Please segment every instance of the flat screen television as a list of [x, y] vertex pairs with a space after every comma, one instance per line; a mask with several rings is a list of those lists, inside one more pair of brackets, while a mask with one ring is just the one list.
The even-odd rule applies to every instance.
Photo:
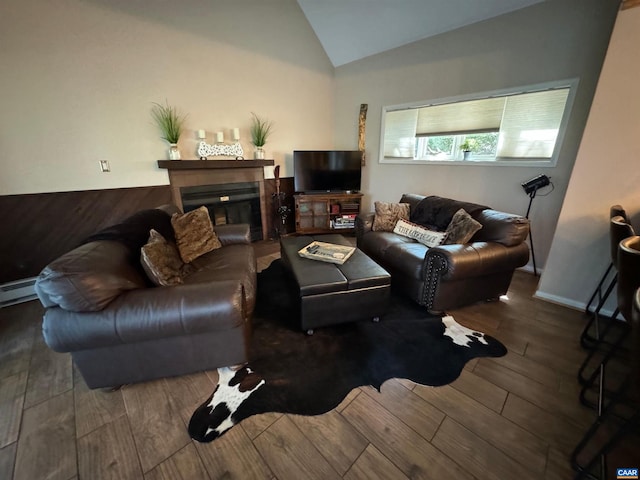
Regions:
[[362, 152], [358, 151], [294, 151], [294, 188], [296, 192], [307, 193], [360, 191], [361, 186], [361, 166]]

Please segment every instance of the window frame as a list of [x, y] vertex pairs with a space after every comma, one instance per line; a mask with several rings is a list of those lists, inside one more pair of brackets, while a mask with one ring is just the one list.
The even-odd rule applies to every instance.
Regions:
[[[496, 157], [486, 154], [476, 154], [464, 161], [464, 155], [460, 147], [463, 142], [463, 138], [467, 135], [461, 134], [463, 135], [448, 135], [453, 137], [453, 144], [452, 148], [454, 153], [447, 158], [439, 159], [430, 159], [421, 157], [417, 157], [412, 160], [406, 160], [412, 163], [418, 160], [423, 161], [427, 161], [450, 164], [457, 161], [466, 163], [471, 162], [494, 162], [496, 161], [491, 159]], [[426, 149], [429, 136], [416, 136], [416, 150], [423, 153]]]
[[[567, 128], [572, 111], [579, 82], [578, 78], [560, 80], [490, 91], [436, 99], [424, 101], [416, 101], [402, 104], [382, 106], [379, 151], [379, 163], [385, 164], [416, 165], [422, 164], [431, 165], [460, 165], [534, 167], [553, 167], [557, 165], [559, 153], [562, 147]], [[552, 156], [548, 158], [524, 158], [520, 160], [516, 158], [507, 160], [487, 159], [487, 155], [472, 157], [466, 160], [458, 157], [440, 160], [396, 157], [384, 157], [385, 139], [385, 119], [388, 112], [476, 100], [500, 96], [507, 96], [518, 94], [539, 92], [558, 88], [570, 88], [563, 112]]]

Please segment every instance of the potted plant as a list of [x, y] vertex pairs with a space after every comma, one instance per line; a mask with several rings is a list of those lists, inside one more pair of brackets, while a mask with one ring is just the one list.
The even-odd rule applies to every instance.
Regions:
[[271, 132], [273, 126], [271, 121], [261, 119], [261, 118], [252, 112], [252, 122], [250, 130], [252, 140], [252, 144], [256, 147], [255, 156], [256, 159], [264, 159], [264, 152], [263, 148]]
[[460, 148], [463, 152], [463, 157], [466, 161], [468, 159], [471, 152], [471, 151], [476, 144], [476, 140], [474, 139], [465, 139], [460, 146]]
[[179, 115], [176, 108], [168, 105], [163, 105], [154, 102], [151, 113], [155, 121], [161, 132], [161, 137], [170, 144], [170, 150], [169, 155], [171, 160], [180, 160], [180, 155], [177, 144], [183, 131], [186, 115]]

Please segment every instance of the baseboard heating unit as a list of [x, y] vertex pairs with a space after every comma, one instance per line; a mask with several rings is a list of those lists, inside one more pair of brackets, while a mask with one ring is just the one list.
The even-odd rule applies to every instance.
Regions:
[[34, 287], [37, 277], [32, 277], [2, 284], [0, 287], [0, 308], [16, 304], [33, 300], [37, 298]]

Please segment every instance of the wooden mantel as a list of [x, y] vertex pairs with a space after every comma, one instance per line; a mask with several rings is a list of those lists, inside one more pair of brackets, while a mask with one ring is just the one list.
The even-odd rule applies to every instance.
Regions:
[[260, 203], [262, 222], [263, 238], [268, 238], [267, 215], [266, 199], [264, 181], [264, 166], [274, 166], [274, 160], [158, 160], [158, 167], [168, 170], [172, 199], [174, 203], [183, 209], [181, 188], [185, 187], [215, 185], [245, 182], [258, 182], [260, 191]]

